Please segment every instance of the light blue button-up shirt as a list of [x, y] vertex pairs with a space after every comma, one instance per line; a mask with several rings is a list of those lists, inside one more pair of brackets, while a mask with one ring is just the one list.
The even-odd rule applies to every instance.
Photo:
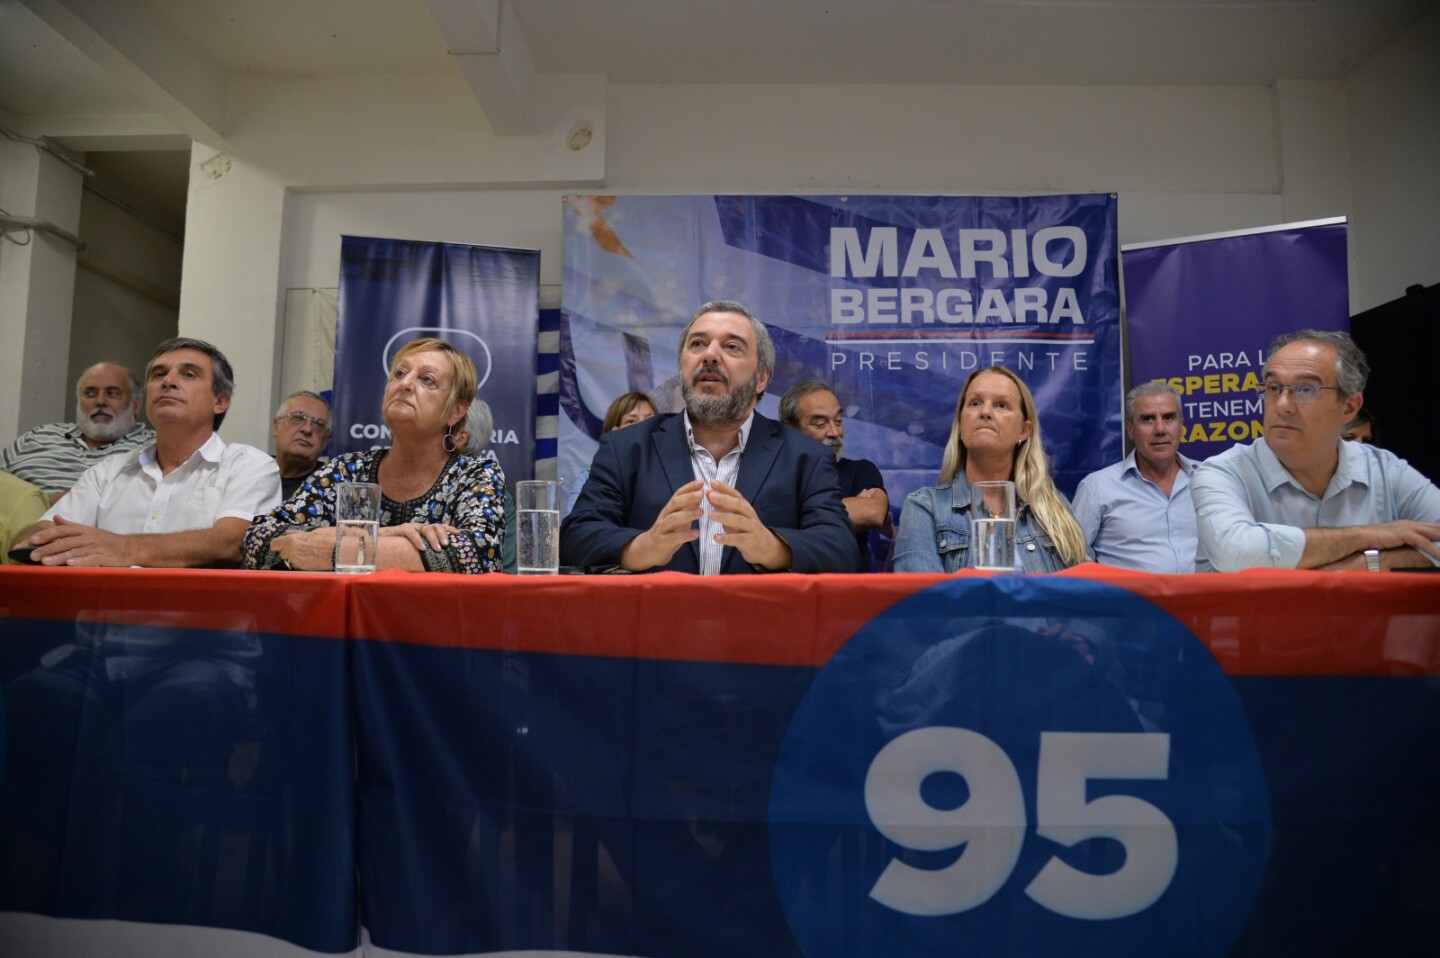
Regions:
[[1440, 522], [1440, 489], [1394, 454], [1367, 444], [1339, 441], [1339, 465], [1322, 498], [1307, 492], [1289, 473], [1261, 437], [1251, 444], [1236, 446], [1200, 464], [1192, 475], [1191, 488], [1196, 511], [1199, 546], [1196, 571], [1229, 571], [1257, 567], [1296, 568], [1305, 548], [1305, 528], [1334, 528], [1408, 520]]
[[1182, 456], [1176, 456], [1180, 467], [1169, 496], [1141, 473], [1133, 450], [1124, 460], [1086, 476], [1078, 486], [1072, 508], [1094, 559], [1103, 564], [1157, 573], [1193, 573], [1195, 566], [1197, 539], [1195, 512], [1190, 492], [1190, 476], [1196, 464]]

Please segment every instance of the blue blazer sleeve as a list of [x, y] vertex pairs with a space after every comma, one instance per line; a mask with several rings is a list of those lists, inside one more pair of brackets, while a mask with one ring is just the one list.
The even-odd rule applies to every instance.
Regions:
[[[602, 436], [585, 482], [573, 507], [561, 525], [560, 562], [589, 571], [618, 566], [621, 551], [630, 540], [651, 526], [673, 491], [662, 479], [649, 476], [643, 460], [648, 444], [636, 443], [637, 436], [623, 433], [644, 429], [645, 422]], [[681, 558], [687, 549], [681, 548], [671, 565]], [[640, 489], [652, 490], [650, 494], [640, 495]], [[656, 496], [660, 496], [658, 505], [653, 504]]]
[[[750, 500], [763, 522], [790, 545], [792, 553], [791, 571], [801, 573], [858, 572], [854, 530], [843, 505], [833, 453], [830, 449], [796, 431], [782, 426], [787, 447], [799, 447], [779, 457], [795, 477], [794, 510], [776, 509], [762, 493]], [[736, 553], [732, 559], [743, 563], [743, 558]]]

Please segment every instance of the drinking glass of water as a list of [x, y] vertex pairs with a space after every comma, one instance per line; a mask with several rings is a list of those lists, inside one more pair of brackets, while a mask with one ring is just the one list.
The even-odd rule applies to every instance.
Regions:
[[1010, 481], [985, 481], [971, 484], [972, 514], [971, 567], [994, 572], [1015, 572], [1015, 530], [1016, 512], [1014, 483]]
[[559, 509], [560, 483], [550, 480], [530, 480], [516, 482], [517, 510], [517, 573], [521, 575], [558, 575], [559, 561]]
[[381, 507], [380, 485], [373, 483], [337, 483], [336, 488], [336, 518], [337, 536], [335, 554], [335, 572], [349, 574], [375, 572], [378, 546], [378, 531]]

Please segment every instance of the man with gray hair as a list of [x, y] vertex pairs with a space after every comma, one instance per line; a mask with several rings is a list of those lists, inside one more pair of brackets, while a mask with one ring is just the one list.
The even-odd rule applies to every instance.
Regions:
[[1184, 431], [1179, 394], [1168, 383], [1144, 382], [1128, 391], [1124, 406], [1126, 435], [1133, 448], [1122, 461], [1086, 476], [1079, 484], [1072, 507], [1092, 555], [1103, 564], [1158, 573], [1193, 573], [1197, 546], [1195, 511], [1190, 493], [1190, 477], [1196, 465], [1178, 452]]
[[272, 433], [276, 446], [275, 459], [280, 472], [282, 498], [288, 499], [314, 470], [328, 442], [331, 432], [330, 409], [323, 397], [313, 391], [301, 390], [291, 394], [281, 403], [272, 422]]
[[76, 383], [76, 421], [42, 424], [23, 433], [0, 453], [0, 468], [41, 488], [54, 502], [67, 492], [85, 471], [108, 456], [141, 448], [154, 440], [154, 432], [138, 419], [143, 399], [139, 384], [124, 367], [114, 363], [102, 362], [86, 368]]
[[657, 416], [602, 436], [587, 480], [561, 531], [561, 563], [586, 569], [667, 570], [706, 574], [777, 571], [848, 572], [856, 570], [854, 539], [841, 500], [833, 456], [825, 448], [754, 410], [774, 371], [776, 350], [765, 327], [741, 304], [720, 299], [701, 306], [681, 334], [677, 356], [685, 411]]
[[460, 453], [473, 458], [480, 458], [492, 439], [493, 425], [493, 414], [487, 402], [477, 397], [470, 404], [464, 423], [456, 434], [455, 445]]
[[[477, 397], [471, 403], [464, 422], [456, 433], [454, 445], [460, 454], [473, 458], [495, 458], [492, 452], [487, 457], [487, 448], [492, 437], [494, 422], [493, 413], [487, 402]], [[504, 513], [507, 532], [502, 542], [502, 567], [506, 573], [515, 574], [517, 570], [516, 536], [513, 532], [517, 527], [515, 497], [506, 490], [504, 497]]]
[[1440, 564], [1440, 491], [1416, 470], [1387, 450], [1341, 439], [1342, 430], [1361, 408], [1369, 367], [1363, 353], [1345, 333], [1304, 330], [1277, 338], [1271, 345], [1263, 372], [1264, 436], [1249, 445], [1238, 445], [1196, 467], [1192, 483], [1199, 539], [1197, 569], [1227, 571], [1256, 567], [1367, 570], [1373, 571]]
[[198, 339], [176, 338], [159, 344], [146, 370], [146, 412], [156, 431], [154, 443], [127, 454], [109, 457], [83, 474], [70, 493], [15, 539], [11, 550], [29, 550], [29, 560], [47, 565], [181, 567], [239, 564], [242, 539], [254, 516], [269, 512], [280, 503], [279, 475], [275, 460], [257, 448], [222, 441], [217, 432], [229, 408], [234, 388], [233, 372], [227, 358], [214, 346]]
[[872, 571], [872, 558], [869, 543], [869, 531], [887, 527], [890, 521], [888, 498], [879, 469], [869, 460], [843, 458], [845, 428], [842, 408], [837, 397], [825, 383], [809, 379], [791, 387], [781, 398], [779, 410], [781, 421], [827, 446], [835, 456], [843, 504], [854, 531], [860, 571]]

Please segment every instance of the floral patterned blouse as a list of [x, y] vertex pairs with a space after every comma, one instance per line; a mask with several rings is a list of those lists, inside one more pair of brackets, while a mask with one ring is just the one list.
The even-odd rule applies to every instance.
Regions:
[[[462, 530], [443, 550], [426, 550], [419, 554], [426, 570], [475, 574], [501, 570], [504, 532], [504, 475], [497, 461], [452, 454], [431, 489], [418, 498], [400, 503], [382, 495], [380, 526], [385, 527], [413, 523], [421, 524], [444, 523]], [[316, 469], [293, 495], [269, 514], [257, 517], [245, 536], [243, 546], [244, 566], [253, 569], [288, 568], [282, 557], [269, 548], [273, 539], [290, 532], [305, 531], [334, 524], [335, 484], [343, 482], [379, 482], [379, 467], [388, 449], [347, 453], [333, 458]]]

